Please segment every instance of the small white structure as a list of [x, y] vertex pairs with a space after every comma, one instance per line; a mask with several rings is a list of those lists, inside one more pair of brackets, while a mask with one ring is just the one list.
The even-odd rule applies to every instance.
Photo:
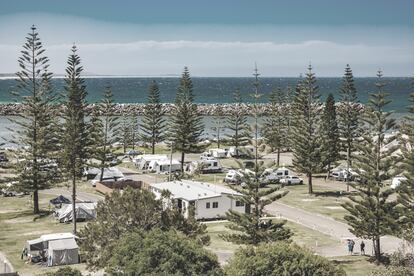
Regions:
[[170, 164], [171, 166], [171, 172], [176, 172], [181, 170], [181, 163], [177, 160], [173, 159], [171, 160], [167, 159], [164, 159], [160, 160], [152, 160], [149, 165], [148, 167], [148, 171], [158, 173], [160, 174], [165, 173], [165, 174], [170, 172]]
[[227, 211], [232, 210], [242, 213], [245, 213], [246, 206], [240, 201], [230, 198], [231, 195], [236, 196], [240, 194], [230, 189], [216, 184], [184, 180], [180, 181], [175, 181], [151, 184], [151, 190], [157, 198], [160, 198], [163, 190], [167, 190], [171, 193], [171, 197], [175, 202], [185, 217], [189, 216], [190, 205], [194, 207], [195, 217], [197, 219], [212, 219], [224, 217]]
[[204, 174], [205, 173], [217, 173], [222, 172], [222, 167], [218, 161], [218, 160], [208, 158], [210, 159], [203, 159], [199, 161], [195, 161], [190, 163], [187, 168], [187, 171], [193, 172], [201, 167], [200, 171]]
[[38, 251], [47, 258], [47, 262], [48, 266], [75, 264], [79, 263], [78, 245], [77, 245], [74, 234], [69, 233], [58, 233], [54, 234], [49, 234], [40, 236], [40, 238], [33, 240], [28, 240], [26, 243], [27, 255], [33, 257], [33, 252]]
[[[97, 203], [93, 202], [77, 202], [75, 205], [76, 218], [77, 222], [79, 220], [91, 220], [96, 218], [96, 210]], [[61, 208], [56, 210], [57, 219], [61, 222], [68, 222], [73, 220], [73, 208], [72, 204], [63, 204]]]
[[226, 158], [227, 156], [227, 151], [226, 149], [218, 148], [211, 148], [213, 149], [209, 149], [208, 152], [209, 153], [211, 157], [218, 158]]
[[406, 177], [402, 176], [397, 176], [392, 179], [392, 182], [390, 187], [393, 189], [395, 189], [399, 187], [402, 181], [406, 181], [407, 179]]
[[168, 159], [167, 155], [157, 154], [145, 154], [143, 155], [139, 155], [135, 158], [133, 159], [133, 163], [134, 161], [136, 167], [141, 170], [147, 170], [149, 166], [151, 161], [156, 161]]
[[239, 146], [236, 151], [236, 147], [234, 146], [230, 146], [227, 152], [227, 156], [229, 157], [233, 157], [238, 155], [240, 158], [240, 156], [249, 157], [253, 156], [255, 153], [255, 148], [252, 146]]

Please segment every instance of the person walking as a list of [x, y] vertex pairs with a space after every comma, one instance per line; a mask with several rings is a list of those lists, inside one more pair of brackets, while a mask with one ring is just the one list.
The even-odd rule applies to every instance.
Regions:
[[348, 248], [348, 254], [351, 255], [353, 254], [354, 242], [353, 240], [349, 239], [348, 240], [347, 244]]
[[360, 253], [361, 255], [365, 255], [365, 245], [364, 241], [361, 241], [360, 246]]

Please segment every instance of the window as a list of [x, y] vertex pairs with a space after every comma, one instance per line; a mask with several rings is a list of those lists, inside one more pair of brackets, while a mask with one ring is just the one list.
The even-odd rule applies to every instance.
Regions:
[[206, 208], [209, 209], [210, 207], [210, 202], [207, 202], [206, 204]]
[[213, 208], [218, 208], [218, 202], [213, 202]]
[[218, 164], [219, 163], [215, 162], [214, 161], [213, 166], [217, 167], [215, 166], [218, 166]]
[[244, 203], [240, 201], [236, 201], [235, 206], [236, 204], [236, 207], [244, 206]]

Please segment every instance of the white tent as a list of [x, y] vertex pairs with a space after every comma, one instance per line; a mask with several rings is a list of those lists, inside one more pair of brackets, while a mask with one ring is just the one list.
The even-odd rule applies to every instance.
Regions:
[[39, 251], [43, 253], [47, 253], [48, 266], [60, 265], [71, 264], [75, 264], [79, 262], [78, 246], [75, 239], [74, 235], [70, 233], [59, 233], [55, 234], [42, 235], [40, 238], [33, 240], [28, 240], [26, 244], [27, 252], [33, 257], [33, 251]]
[[[96, 211], [95, 209], [97, 205], [97, 203], [87, 202], [83, 202], [81, 203], [77, 203], [75, 204], [75, 208], [76, 216], [77, 220], [88, 220], [95, 219], [96, 217]], [[57, 209], [57, 216], [59, 221], [61, 222], [65, 222], [72, 221], [73, 217], [73, 209], [72, 204], [65, 204], [59, 209]]]

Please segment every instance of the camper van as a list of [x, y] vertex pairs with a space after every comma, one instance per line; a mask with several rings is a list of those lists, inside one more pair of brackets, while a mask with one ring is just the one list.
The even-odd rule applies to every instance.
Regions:
[[170, 171], [170, 164], [171, 166], [171, 172], [174, 172], [181, 171], [181, 163], [177, 160], [173, 159], [171, 160], [167, 159], [164, 159], [160, 160], [152, 160], [149, 165], [148, 167], [148, 171], [160, 174], [168, 174]]
[[240, 170], [229, 170], [223, 180], [225, 183], [232, 184], [243, 185], [243, 178], [244, 174], [248, 174], [249, 175], [254, 176], [254, 172], [248, 169], [243, 170], [239, 169]]
[[192, 162], [187, 169], [188, 171], [192, 172], [196, 170], [201, 166], [201, 173], [217, 173], [222, 172], [222, 168], [218, 160], [214, 159], [203, 159], [203, 160]]
[[229, 148], [227, 152], [227, 157], [235, 157], [248, 158], [254, 156], [255, 152], [255, 148], [252, 146], [240, 146], [236, 151], [236, 147], [233, 146]]
[[277, 183], [282, 179], [286, 178], [292, 174], [290, 170], [284, 167], [280, 167], [282, 168], [273, 169], [271, 168], [267, 169], [262, 173], [261, 178], [263, 181], [271, 183]]
[[211, 157], [216, 158], [226, 158], [227, 156], [227, 151], [225, 149], [217, 148], [212, 148], [214, 149], [209, 149], [208, 152], [209, 153]]

